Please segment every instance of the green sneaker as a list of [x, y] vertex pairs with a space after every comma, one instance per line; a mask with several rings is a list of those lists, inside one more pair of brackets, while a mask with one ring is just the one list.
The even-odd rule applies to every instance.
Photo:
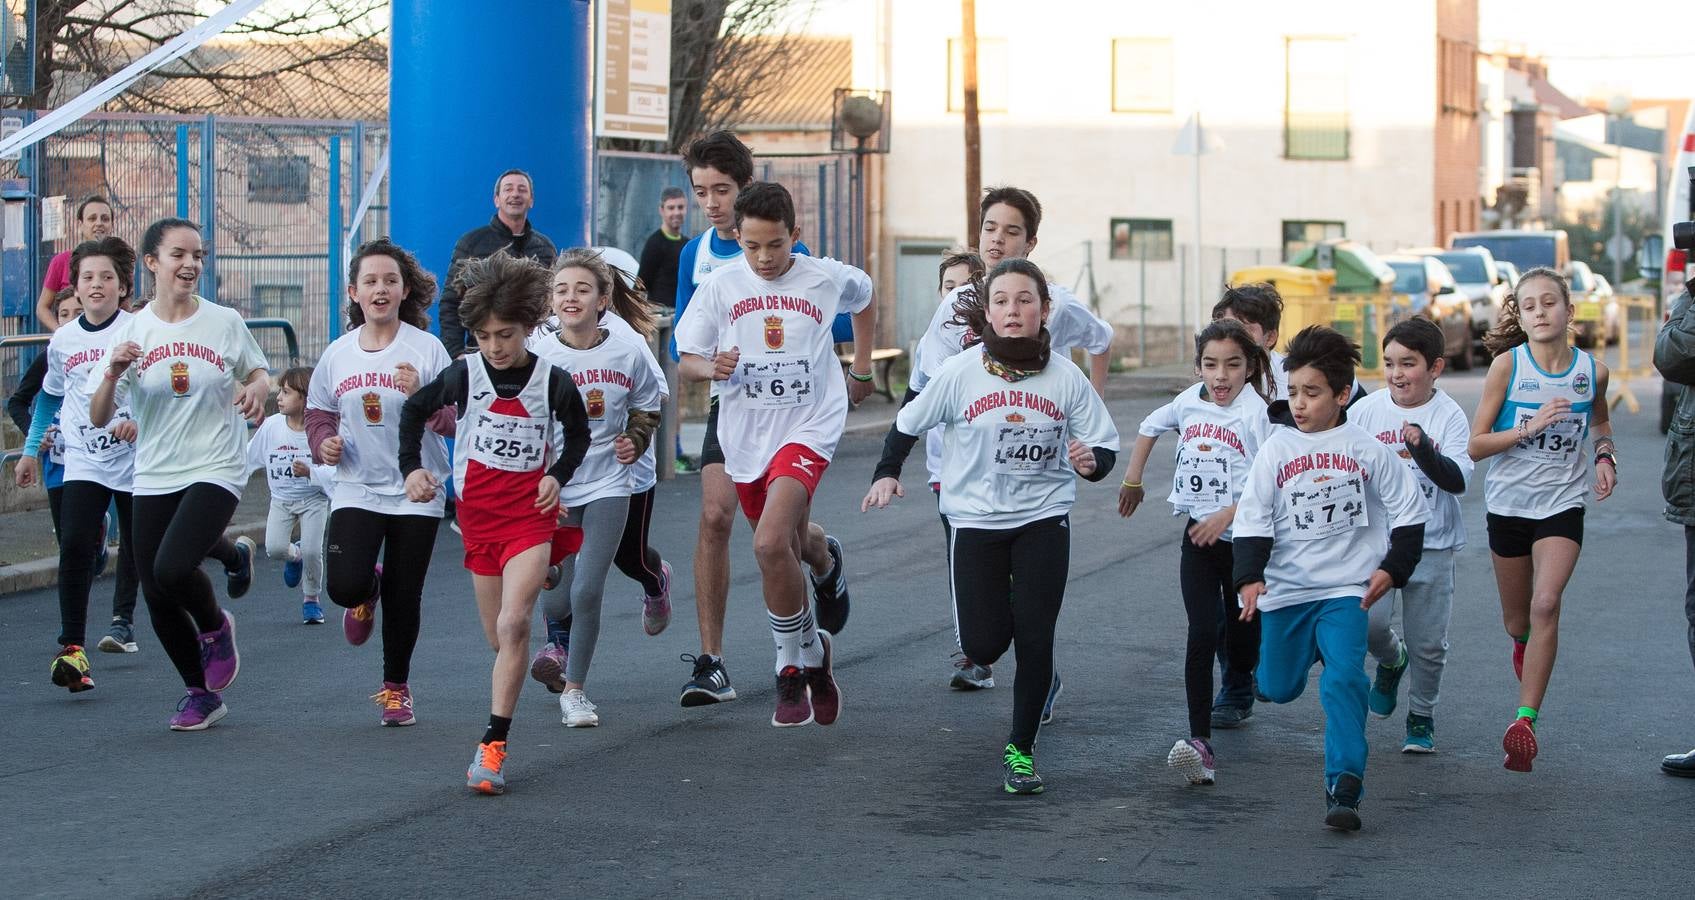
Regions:
[[1033, 758], [1017, 749], [1014, 745], [1008, 744], [1005, 749], [1003, 766], [1004, 776], [1004, 789], [1007, 793], [1029, 795], [1041, 793], [1044, 789], [1043, 780], [1033, 769]]
[[1406, 737], [1402, 749], [1402, 753], [1430, 754], [1436, 752], [1434, 746], [1434, 727], [1432, 718], [1409, 713], [1406, 724]]
[[1400, 643], [1399, 661], [1394, 667], [1377, 666], [1376, 676], [1368, 694], [1368, 705], [1371, 715], [1376, 718], [1386, 718], [1393, 713], [1397, 705], [1398, 684], [1409, 665], [1407, 650], [1404, 642]]

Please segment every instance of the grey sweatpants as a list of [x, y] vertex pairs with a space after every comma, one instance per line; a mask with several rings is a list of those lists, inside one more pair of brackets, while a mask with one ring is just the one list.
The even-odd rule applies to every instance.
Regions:
[[1406, 586], [1385, 596], [1369, 610], [1368, 650], [1379, 664], [1391, 666], [1398, 662], [1401, 641], [1392, 628], [1396, 598], [1400, 601], [1402, 626], [1410, 662], [1408, 677], [1408, 701], [1410, 713], [1431, 718], [1438, 698], [1441, 677], [1449, 645], [1447, 640], [1454, 587], [1454, 550], [1425, 550]]
[[600, 498], [585, 505], [570, 508], [566, 523], [582, 528], [585, 537], [580, 552], [565, 557], [560, 587], [546, 595], [545, 612], [550, 619], [559, 620], [569, 617], [571, 622], [566, 681], [579, 684], [585, 683], [600, 629], [600, 616], [605, 583], [623, 533], [629, 510], [629, 496]]

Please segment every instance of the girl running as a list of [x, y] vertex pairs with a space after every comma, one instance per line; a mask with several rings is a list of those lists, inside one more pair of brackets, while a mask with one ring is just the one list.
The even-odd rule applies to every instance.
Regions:
[[[304, 582], [301, 616], [304, 624], [322, 624], [325, 620], [319, 599], [322, 591], [324, 534], [330, 511], [329, 491], [333, 489], [334, 467], [312, 464], [305, 424], [306, 401], [313, 372], [310, 367], [294, 367], [280, 375], [277, 402], [279, 412], [267, 418], [248, 443], [248, 470], [261, 469], [265, 472], [271, 500], [265, 536], [266, 553], [272, 559], [284, 561], [284, 584], [292, 588]], [[292, 540], [298, 526], [300, 541]]]
[[[467, 772], [467, 786], [483, 794], [504, 792], [503, 766], [512, 714], [522, 685], [534, 606], [548, 568], [582, 546], [582, 530], [558, 525], [561, 486], [569, 483], [590, 445], [589, 417], [572, 377], [525, 348], [527, 337], [548, 315], [549, 274], [539, 263], [498, 252], [463, 267], [460, 318], [475, 337], [478, 350], [464, 355], [407, 400], [402, 411], [399, 461], [409, 499], [417, 503], [439, 502], [443, 479], [420, 464], [420, 446], [425, 420], [442, 410], [457, 406], [456, 449], [453, 474], [467, 567], [471, 572], [485, 635], [494, 651], [490, 720]], [[621, 530], [622, 519], [611, 520], [613, 535]]]
[[[51, 666], [52, 682], [74, 693], [94, 688], [84, 647], [89, 593], [102, 564], [108, 506], [117, 503], [120, 534], [119, 580], [114, 599], [114, 631], [120, 620], [127, 628], [134, 611], [136, 576], [131, 529], [131, 497], [136, 427], [126, 407], [117, 411], [117, 422], [109, 428], [96, 428], [88, 423], [90, 373], [100, 368], [116, 326], [131, 317], [123, 308], [130, 294], [135, 261], [133, 250], [120, 239], [109, 237], [79, 245], [71, 254], [69, 274], [76, 295], [60, 305], [61, 316], [75, 307], [82, 315], [71, 314], [49, 343], [42, 387], [16, 474], [19, 485], [30, 485], [37, 475], [36, 452], [52, 423], [59, 423], [54, 446], [62, 455], [57, 524], [60, 541], [60, 649]], [[132, 633], [118, 650], [134, 648]], [[107, 635], [117, 641], [125, 635]]]
[[1595, 433], [1594, 498], [1605, 501], [1616, 485], [1616, 459], [1606, 399], [1608, 368], [1571, 343], [1572, 302], [1567, 281], [1552, 269], [1537, 266], [1522, 274], [1496, 328], [1485, 337], [1488, 349], [1495, 354], [1473, 422], [1468, 452], [1475, 461], [1497, 456], [1485, 479], [1488, 535], [1506, 630], [1514, 642], [1513, 667], [1521, 682], [1518, 710], [1503, 739], [1506, 769], [1528, 773], [1539, 748], [1535, 727], [1556, 656], [1562, 595], [1580, 553], [1590, 465], [1584, 454], [1585, 439]]
[[137, 430], [131, 513], [135, 563], [154, 630], [188, 690], [169, 726], [178, 731], [203, 730], [228, 714], [220, 696], [240, 671], [232, 616], [219, 608], [201, 562], [221, 539], [240, 497], [245, 475], [245, 422], [259, 421], [270, 389], [266, 360], [239, 313], [193, 294], [205, 254], [198, 225], [183, 219], [166, 218], [149, 225], [142, 242], [143, 262], [156, 280], [157, 297], [140, 311], [115, 326], [103, 364], [89, 372], [89, 427], [101, 430], [113, 425], [126, 401]]
[[[1032, 753], [1053, 675], [1053, 639], [1068, 572], [1070, 509], [1075, 499], [1075, 475], [1098, 482], [1112, 469], [1119, 438], [1106, 408], [1085, 375], [1065, 357], [1053, 354], [1044, 322], [1052, 307], [1045, 277], [1033, 263], [1013, 257], [996, 265], [983, 288], [986, 306], [978, 304], [976, 290], [963, 293], [956, 320], [981, 337], [981, 343], [947, 361], [920, 396], [900, 410], [896, 428], [911, 440], [937, 424], [946, 424], [941, 509], [952, 526], [951, 567], [956, 619], [965, 654], [976, 661], [991, 665], [1016, 641], [1019, 664], [1014, 686], [1013, 727], [1003, 754], [1003, 787], [1007, 793], [1040, 794], [1045, 784], [1034, 770]], [[864, 505], [881, 508], [903, 493], [898, 478], [883, 477], [874, 482]]]
[[1117, 504], [1122, 517], [1130, 517], [1144, 500], [1143, 471], [1158, 438], [1167, 431], [1180, 433], [1173, 487], [1167, 498], [1175, 513], [1188, 517], [1180, 550], [1180, 582], [1188, 623], [1184, 673], [1190, 737], [1176, 741], [1167, 756], [1167, 766], [1179, 770], [1191, 785], [1214, 784], [1216, 768], [1211, 740], [1213, 664], [1221, 642], [1237, 655], [1236, 668], [1251, 672], [1260, 640], [1258, 619], [1244, 622], [1234, 612], [1233, 560], [1231, 526], [1251, 462], [1272, 427], [1266, 412], [1271, 381], [1268, 354], [1238, 322], [1217, 319], [1196, 337], [1196, 367], [1202, 381], [1143, 419]]
[[[344, 608], [343, 632], [350, 645], [363, 646], [375, 629], [377, 604], [382, 602], [383, 686], [375, 695], [384, 727], [408, 726], [416, 722], [409, 682], [410, 661], [420, 630], [422, 590], [443, 512], [442, 496], [420, 503], [408, 499], [398, 461], [400, 412], [405, 400], [450, 363], [442, 343], [425, 330], [437, 282], [410, 253], [384, 238], [361, 245], [349, 264], [350, 331], [331, 344], [320, 358], [309, 383], [305, 424], [316, 461], [336, 468], [326, 535], [325, 588], [331, 601]], [[439, 479], [448, 477], [447, 450], [441, 434], [450, 427], [437, 421], [433, 432], [419, 436], [420, 463]]]
[[620, 278], [615, 279], [595, 252], [579, 248], [564, 253], [557, 262], [552, 280], [552, 306], [562, 329], [556, 337], [532, 343], [534, 351], [545, 361], [570, 374], [584, 399], [592, 440], [586, 455], [560, 494], [560, 503], [567, 508], [567, 524], [582, 529], [583, 548], [564, 559], [560, 583], [568, 590], [549, 594], [545, 610], [550, 623], [568, 623], [569, 642], [551, 640], [532, 662], [532, 675], [551, 688], [561, 688], [562, 722], [569, 727], [592, 727], [600, 723], [595, 705], [586, 698], [583, 688], [597, 640], [604, 581], [629, 524], [637, 516], [631, 493], [637, 473], [633, 467], [645, 455], [658, 422], [663, 382], [655, 378], [643, 357], [652, 358], [643, 341], [621, 337], [603, 324], [616, 295], [643, 326], [645, 310]]

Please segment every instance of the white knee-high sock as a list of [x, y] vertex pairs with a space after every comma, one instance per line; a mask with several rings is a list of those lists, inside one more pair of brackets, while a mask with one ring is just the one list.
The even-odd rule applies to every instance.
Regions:
[[769, 614], [776, 650], [775, 670], [779, 673], [787, 666], [802, 666], [802, 645], [805, 640], [804, 634], [808, 630], [812, 630], [810, 624], [810, 612], [805, 610], [790, 616], [780, 616], [774, 613]]

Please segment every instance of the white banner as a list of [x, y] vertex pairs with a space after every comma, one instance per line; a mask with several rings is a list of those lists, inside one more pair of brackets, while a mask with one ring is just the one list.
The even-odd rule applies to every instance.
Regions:
[[596, 42], [596, 137], [667, 141], [669, 133], [671, 0], [603, 0], [598, 6]]

